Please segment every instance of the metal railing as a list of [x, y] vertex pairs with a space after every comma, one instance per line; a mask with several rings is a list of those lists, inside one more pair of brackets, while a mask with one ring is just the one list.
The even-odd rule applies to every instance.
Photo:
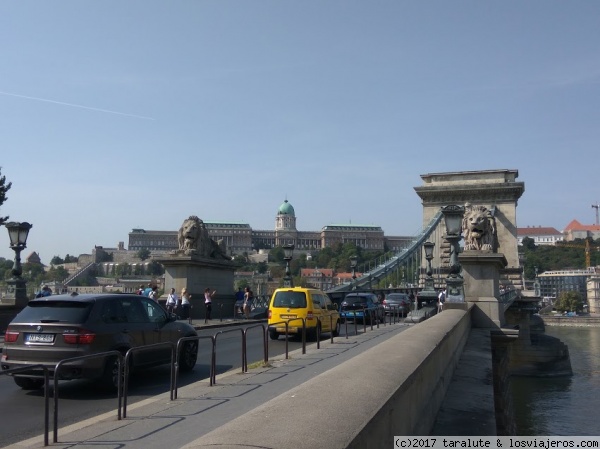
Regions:
[[[126, 417], [128, 390], [130, 371], [130, 362], [134, 353], [146, 351], [163, 347], [167, 347], [171, 349], [171, 358], [170, 381], [170, 400], [174, 399], [173, 395], [175, 380], [174, 381], [175, 373], [175, 363], [176, 359], [175, 344], [172, 342], [162, 342], [153, 344], [135, 347], [131, 348], [126, 352], [124, 360], [123, 389], [123, 417]], [[121, 379], [120, 372], [119, 374], [119, 382]]]
[[[167, 342], [141, 346], [129, 349], [125, 355], [116, 350], [65, 359], [58, 362], [54, 368], [53, 385], [54, 391], [53, 442], [58, 443], [58, 426], [59, 404], [58, 382], [62, 368], [66, 365], [86, 359], [115, 357], [117, 365], [117, 419], [127, 418], [127, 402], [130, 368], [134, 353], [156, 349], [162, 347], [171, 349], [170, 372], [170, 400], [176, 400], [178, 391], [177, 381], [179, 376], [182, 346], [189, 341], [199, 341], [203, 339], [210, 339], [212, 348], [210, 364], [209, 385], [216, 385], [216, 364], [217, 340], [219, 335], [232, 332], [241, 332], [242, 338], [242, 372], [248, 372], [247, 341], [248, 331], [257, 328], [262, 328], [263, 348], [263, 359], [265, 364], [269, 361], [268, 340], [269, 328], [280, 324], [285, 325], [285, 358], [289, 359], [289, 326], [291, 322], [301, 321], [302, 353], [306, 355], [306, 336], [307, 330], [305, 318], [294, 318], [268, 325], [260, 324], [249, 326], [244, 329], [235, 329], [220, 331], [212, 336], [192, 336], [180, 338], [177, 343]], [[45, 424], [44, 437], [44, 445], [48, 447], [49, 425], [49, 369], [42, 365], [29, 365], [0, 372], [9, 375], [41, 368], [44, 373], [44, 391], [45, 407], [44, 420]], [[369, 321], [373, 331], [374, 311], [363, 308], [363, 332], [367, 332], [366, 317]], [[320, 349], [320, 343], [322, 331], [322, 317], [315, 317], [317, 324], [315, 329], [317, 340], [317, 349]], [[327, 314], [330, 324], [331, 343], [334, 344], [334, 331], [337, 327], [333, 322], [334, 313]], [[357, 320], [354, 319], [355, 335], [358, 335]], [[346, 338], [348, 338], [348, 319], [345, 319], [346, 329]], [[396, 314], [390, 314], [390, 325], [393, 318], [396, 323]], [[377, 328], [380, 323], [378, 319]]]
[[209, 375], [209, 385], [212, 387], [216, 379], [216, 340], [215, 336], [189, 336], [187, 337], [183, 337], [178, 340], [176, 348], [176, 355], [177, 353], [174, 369], [175, 375], [174, 377], [173, 388], [171, 395], [172, 400], [177, 399], [177, 393], [178, 389], [177, 385], [177, 381], [179, 373], [180, 359], [182, 351], [182, 345], [189, 341], [199, 341], [203, 339], [211, 339], [211, 355]]
[[17, 368], [13, 368], [8, 370], [0, 370], [0, 375], [9, 375], [30, 371], [34, 369], [42, 369], [44, 374], [44, 446], [49, 446], [49, 372], [48, 368], [43, 365], [37, 364], [35, 365], [29, 365]]
[[53, 439], [54, 444], [58, 442], [58, 402], [59, 398], [58, 385], [59, 376], [61, 368], [65, 365], [78, 361], [103, 357], [101, 358], [113, 357], [117, 357], [118, 369], [117, 391], [118, 401], [118, 415], [117, 419], [121, 421], [122, 399], [122, 384], [123, 360], [124, 358], [121, 352], [115, 350], [100, 353], [70, 358], [59, 361], [56, 365], [54, 371], [53, 386], [54, 384], [54, 416]]

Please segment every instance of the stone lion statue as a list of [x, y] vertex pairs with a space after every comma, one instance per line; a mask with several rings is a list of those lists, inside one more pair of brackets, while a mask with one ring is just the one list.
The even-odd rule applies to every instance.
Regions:
[[483, 206], [475, 206], [468, 203], [465, 206], [465, 213], [463, 217], [462, 226], [465, 241], [464, 250], [472, 250], [495, 251], [496, 231], [495, 220], [490, 210]]
[[218, 243], [211, 239], [205, 226], [203, 221], [196, 216], [189, 216], [182, 224], [178, 232], [178, 238], [179, 250], [189, 254], [193, 253], [205, 257], [230, 260], [226, 253], [225, 243], [221, 241]]

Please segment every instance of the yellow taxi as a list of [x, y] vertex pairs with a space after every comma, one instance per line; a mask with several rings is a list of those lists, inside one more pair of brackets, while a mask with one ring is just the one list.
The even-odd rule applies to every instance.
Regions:
[[332, 332], [335, 338], [340, 334], [340, 317], [337, 305], [322, 291], [314, 288], [294, 287], [286, 287], [275, 290], [270, 300], [268, 311], [268, 326], [270, 339], [277, 340], [280, 334], [286, 334], [286, 323], [288, 323], [287, 333], [301, 335], [304, 321], [307, 334], [316, 338], [318, 326], [320, 334]]

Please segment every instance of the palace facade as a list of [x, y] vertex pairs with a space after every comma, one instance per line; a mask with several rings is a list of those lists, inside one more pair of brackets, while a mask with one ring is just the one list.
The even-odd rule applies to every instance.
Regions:
[[[229, 255], [233, 255], [246, 253], [251, 254], [260, 249], [267, 249], [288, 244], [293, 244], [296, 250], [309, 252], [332, 246], [338, 243], [344, 244], [350, 242], [365, 250], [376, 251], [398, 251], [408, 246], [413, 237], [399, 236], [386, 236], [380, 226], [370, 225], [344, 224], [332, 224], [324, 226], [320, 231], [297, 231], [295, 211], [287, 199], [279, 206], [275, 219], [275, 230], [253, 230], [248, 223], [230, 222], [204, 222], [211, 238], [216, 241], [222, 240], [225, 244]], [[158, 231], [139, 229], [132, 230], [129, 234], [128, 251], [137, 251], [143, 248], [157, 254], [178, 249], [177, 231]]]

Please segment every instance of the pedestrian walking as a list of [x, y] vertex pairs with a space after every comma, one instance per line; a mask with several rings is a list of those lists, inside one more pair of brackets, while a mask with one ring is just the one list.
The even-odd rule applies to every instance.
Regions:
[[438, 313], [441, 313], [443, 310], [444, 305], [446, 298], [446, 289], [445, 289], [441, 291], [440, 292], [438, 296]]
[[209, 286], [204, 290], [205, 304], [206, 311], [205, 318], [205, 323], [207, 323], [209, 319], [210, 321], [211, 319], [212, 305], [212, 299], [217, 292], [215, 289], [211, 294]]
[[234, 313], [235, 317], [242, 316], [243, 316], [243, 307], [245, 296], [245, 292], [241, 290], [243, 289], [239, 286], [238, 290], [235, 295], [236, 300], [235, 305], [235, 311]]
[[171, 313], [175, 313], [177, 308], [178, 298], [176, 293], [175, 288], [171, 288], [171, 290], [167, 297], [166, 306], [167, 312]]
[[158, 288], [155, 284], [150, 291], [148, 295], [149, 298], [157, 303], [158, 303], [158, 299], [159, 295], [158, 292]]
[[181, 292], [181, 319], [189, 319], [190, 315], [191, 301], [191, 295], [188, 293], [186, 288], [184, 287]]
[[248, 287], [245, 288], [243, 307], [244, 317], [247, 319], [251, 318], [250, 317], [251, 306], [252, 304], [253, 298], [253, 294], [252, 290]]

